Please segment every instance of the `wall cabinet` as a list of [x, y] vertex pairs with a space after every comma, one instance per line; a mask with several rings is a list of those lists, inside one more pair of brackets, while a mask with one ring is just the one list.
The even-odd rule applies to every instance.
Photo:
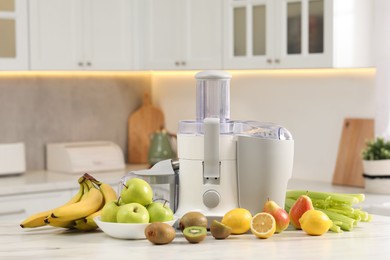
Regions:
[[0, 70], [28, 70], [28, 37], [27, 4], [26, 0], [1, 0], [0, 3]]
[[373, 66], [371, 49], [372, 13], [372, 1], [368, 0], [342, 1], [328, 0], [224, 0], [224, 11], [226, 19], [224, 26], [225, 38], [224, 69], [292, 68], [345, 67], [366, 67]]
[[170, 70], [193, 69], [217, 69], [222, 67], [221, 51], [222, 41], [222, 0], [216, 0], [211, 1], [205, 0], [161, 0], [157, 1], [149, 0], [144, 0], [139, 2], [139, 8], [144, 12], [139, 16], [140, 26], [146, 30], [141, 33], [141, 42], [139, 46], [142, 54], [140, 58], [140, 63], [141, 69], [155, 69]]
[[16, 220], [20, 221], [31, 215], [39, 212], [48, 210], [59, 206], [64, 204], [71, 198], [75, 191], [67, 190], [59, 191], [37, 193], [0, 197], [0, 220]]
[[36, 70], [126, 70], [132, 68], [132, 52], [132, 1], [125, 0], [30, 0], [30, 35], [31, 69]]

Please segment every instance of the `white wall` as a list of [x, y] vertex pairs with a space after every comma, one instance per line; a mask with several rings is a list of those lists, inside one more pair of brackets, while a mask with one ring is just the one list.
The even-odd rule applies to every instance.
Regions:
[[[295, 140], [295, 152], [293, 177], [331, 182], [336, 160], [343, 119], [347, 117], [362, 118], [375, 118], [375, 73], [374, 69], [332, 70], [289, 70], [255, 71], [232, 71], [233, 78], [231, 84], [231, 119], [243, 119], [273, 122], [284, 126], [291, 131]], [[154, 103], [164, 111], [166, 118], [166, 126], [169, 131], [176, 132], [179, 120], [195, 119], [195, 87], [194, 72], [155, 72], [152, 76], [152, 90]]]

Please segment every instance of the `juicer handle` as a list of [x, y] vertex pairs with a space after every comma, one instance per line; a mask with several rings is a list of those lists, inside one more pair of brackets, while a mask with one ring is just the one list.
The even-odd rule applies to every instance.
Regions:
[[220, 169], [219, 146], [220, 124], [219, 118], [206, 118], [204, 121], [204, 152], [203, 171], [203, 175], [204, 183], [214, 182], [219, 181], [220, 175]]

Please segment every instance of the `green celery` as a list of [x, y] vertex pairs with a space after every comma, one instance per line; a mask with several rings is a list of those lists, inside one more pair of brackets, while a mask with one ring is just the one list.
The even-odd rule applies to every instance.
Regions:
[[328, 192], [321, 192], [302, 190], [288, 190], [286, 193], [286, 197], [290, 198], [297, 199], [302, 195], [306, 195], [312, 199], [324, 200], [329, 199], [336, 201], [342, 202], [349, 205], [357, 204], [357, 203], [361, 202], [362, 197], [361, 195], [353, 194], [332, 193]]
[[332, 221], [336, 222], [336, 221], [340, 222], [340, 225], [339, 225], [341, 229], [347, 231], [351, 231], [355, 225], [356, 224], [356, 220], [341, 214], [327, 210], [316, 208], [314, 208], [321, 211], [325, 213]]
[[335, 221], [330, 228], [331, 231], [337, 233], [341, 233], [343, 232], [341, 228], [340, 229], [341, 222], [337, 221]]

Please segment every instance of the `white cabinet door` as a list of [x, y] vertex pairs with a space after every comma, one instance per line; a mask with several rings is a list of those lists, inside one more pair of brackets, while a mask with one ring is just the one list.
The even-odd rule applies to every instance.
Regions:
[[0, 70], [28, 70], [28, 35], [27, 12], [27, 4], [26, 0], [1, 0], [0, 3]]
[[145, 9], [145, 17], [140, 17], [140, 26], [145, 26], [145, 30], [144, 34], [146, 47], [144, 44], [138, 47], [145, 52], [144, 56], [140, 58], [142, 59], [144, 64], [142, 67], [146, 69], [177, 69], [181, 64], [181, 53], [180, 49], [182, 44], [180, 32], [183, 25], [178, 19], [182, 4], [180, 0], [162, 0], [156, 1], [152, 0], [148, 0], [140, 7]]
[[64, 204], [71, 198], [72, 194], [72, 190], [65, 190], [63, 191], [59, 191], [39, 193], [26, 194], [22, 195], [6, 196], [0, 197], [0, 220], [8, 221], [20, 221], [33, 214], [43, 211], [49, 210]]
[[181, 59], [184, 64], [186, 69], [220, 69], [222, 66], [222, 32], [222, 2], [219, 0], [208, 1], [210, 0], [187, 0], [186, 2], [185, 11], [180, 12], [181, 16], [180, 20], [185, 27], [182, 30], [183, 34], [182, 47], [182, 57]]
[[222, 36], [221, 27], [222, 4], [221, 0], [215, 0], [211, 1], [203, 0], [161, 0], [157, 1], [149, 0], [140, 4], [140, 8], [145, 10], [145, 15], [139, 18], [140, 23], [146, 30], [143, 35], [144, 43], [139, 46], [143, 53], [141, 60], [141, 69], [148, 69], [177, 70], [188, 69], [205, 69], [212, 68], [216, 69], [221, 67], [221, 40]]
[[274, 35], [275, 47], [277, 50], [274, 55], [275, 67], [288, 68], [305, 68], [328, 67], [332, 67], [332, 26], [332, 14], [331, 1], [325, 0], [281, 0], [275, 2], [276, 16], [275, 25], [278, 29]]
[[271, 68], [275, 62], [275, 56], [274, 52], [276, 51], [274, 40], [275, 31], [276, 31], [274, 19], [275, 19], [275, 9], [274, 0], [238, 1], [229, 0], [224, 2], [224, 11], [226, 19], [224, 25], [224, 68], [227, 69], [237, 69], [244, 68], [248, 69], [265, 68]]
[[83, 6], [82, 1], [76, 0], [30, 0], [30, 38], [31, 60], [31, 70], [77, 70], [83, 65], [82, 42], [83, 42], [82, 11]]
[[120, 0], [31, 0], [30, 7], [30, 19], [31, 69], [37, 70], [126, 70], [131, 68], [131, 35], [132, 1]]
[[88, 0], [88, 12], [86, 12], [84, 17], [85, 31], [86, 36], [84, 48], [86, 66], [90, 66], [94, 70], [123, 70], [132, 68], [132, 60], [131, 51], [133, 46], [131, 40], [132, 34], [132, 20], [133, 16], [132, 11], [132, 1], [126, 0]]

